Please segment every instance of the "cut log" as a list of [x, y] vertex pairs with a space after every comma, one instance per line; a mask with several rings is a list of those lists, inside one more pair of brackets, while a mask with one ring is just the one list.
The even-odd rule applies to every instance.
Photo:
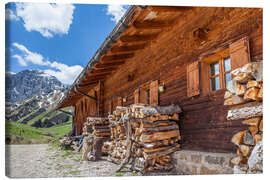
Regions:
[[243, 137], [243, 143], [246, 145], [256, 145], [254, 143], [254, 139], [251, 133], [247, 131], [247, 133], [246, 131]]
[[241, 163], [243, 164], [247, 164], [248, 159], [247, 158], [243, 158], [239, 156], [232, 158], [231, 161], [232, 164], [237, 165]]
[[260, 122], [259, 129], [262, 133], [263, 131], [263, 118]]
[[258, 93], [257, 98], [260, 102], [261, 101], [263, 100], [263, 87], [262, 85]]
[[259, 89], [255, 87], [253, 87], [249, 89], [245, 92], [244, 96], [244, 100], [249, 101], [253, 100], [254, 101], [258, 100], [257, 96], [259, 91]]
[[231, 142], [234, 143], [234, 144], [239, 146], [239, 145], [243, 143], [243, 137], [246, 132], [246, 130], [242, 131], [241, 131], [237, 133], [232, 137]]
[[232, 106], [233, 104], [233, 102], [232, 98], [227, 98], [229, 99], [225, 99], [224, 104], [224, 106]]
[[180, 136], [179, 131], [180, 130], [173, 130], [175, 131], [159, 132], [155, 132], [151, 134], [142, 134], [140, 138], [141, 143], [142, 142], [146, 142], [145, 143], [154, 141], [167, 139], [175, 137], [179, 137]]
[[255, 133], [254, 138], [255, 146], [258, 142], [262, 141], [262, 136], [260, 134], [256, 134]]
[[249, 81], [252, 77], [251, 74], [244, 72], [240, 72], [232, 79], [240, 83], [245, 83]]
[[244, 95], [246, 91], [246, 86], [242, 84], [237, 84], [236, 91], [236, 95], [239, 96], [244, 96]]
[[151, 116], [158, 114], [163, 115], [167, 115], [171, 114], [171, 115], [175, 113], [181, 113], [182, 111], [180, 107], [176, 105], [169, 105], [171, 106], [157, 107], [147, 106], [140, 109], [140, 114], [144, 116], [144, 117]]
[[232, 101], [233, 105], [243, 104], [245, 101], [241, 96], [233, 95], [232, 97]]
[[253, 118], [242, 121], [242, 125], [243, 124], [251, 126], [258, 126], [262, 118], [263, 117], [256, 117], [254, 118]]
[[257, 105], [248, 107], [246, 107], [230, 110], [228, 111], [227, 118], [228, 120], [232, 120], [247, 119], [255, 117], [262, 116], [263, 114], [263, 108], [262, 104]]
[[251, 148], [249, 146], [245, 145], [240, 145], [239, 148], [241, 152], [242, 155], [246, 157], [250, 154], [250, 152]]
[[249, 130], [253, 136], [258, 133], [258, 126], [251, 126], [248, 128]]
[[224, 99], [226, 99], [231, 98], [233, 94], [229, 91], [226, 91], [224, 95]]
[[256, 81], [255, 80], [251, 80], [250, 82], [249, 80], [246, 86], [248, 89], [249, 89], [253, 87], [260, 88], [260, 84]]

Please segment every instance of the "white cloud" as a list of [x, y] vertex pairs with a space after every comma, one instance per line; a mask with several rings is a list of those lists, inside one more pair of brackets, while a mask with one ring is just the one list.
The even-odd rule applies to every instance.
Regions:
[[48, 65], [46, 64], [48, 63], [43, 61], [43, 56], [37, 53], [32, 52], [30, 51], [24, 46], [15, 42], [16, 43], [11, 44], [16, 47], [21, 51], [23, 52], [24, 59], [27, 61], [37, 65]]
[[112, 5], [108, 5], [107, 8], [107, 13], [105, 14], [113, 16], [113, 17], [110, 19], [116, 23], [119, 21], [124, 14], [127, 9], [126, 8], [125, 9], [123, 5], [119, 5], [111, 4]]
[[19, 64], [22, 66], [27, 66], [27, 64], [25, 60], [20, 56], [16, 54], [17, 55], [13, 55], [12, 57], [18, 60]]
[[18, 18], [19, 17], [21, 17], [24, 22], [24, 26], [27, 31], [36, 31], [40, 32], [43, 36], [48, 38], [52, 37], [57, 34], [68, 34], [69, 29], [73, 19], [73, 12], [75, 8], [76, 7], [71, 4], [59, 4], [39, 3], [16, 3], [16, 9]]
[[7, 8], [5, 10], [5, 20], [13, 20], [18, 21], [19, 19], [14, 13], [11, 9]]
[[43, 56], [41, 54], [34, 52], [32, 52], [29, 50], [24, 46], [16, 42], [12, 44], [12, 45], [21, 51], [22, 55], [15, 54], [12, 57], [17, 59], [21, 66], [27, 66], [28, 62], [36, 65], [49, 67], [47, 68], [51, 68], [49, 69], [44, 70], [44, 72], [53, 76], [54, 76], [63, 83], [66, 84], [71, 84], [83, 69], [83, 67], [79, 65], [69, 66], [65, 64], [54, 61], [52, 62], [48, 60], [45, 60]]

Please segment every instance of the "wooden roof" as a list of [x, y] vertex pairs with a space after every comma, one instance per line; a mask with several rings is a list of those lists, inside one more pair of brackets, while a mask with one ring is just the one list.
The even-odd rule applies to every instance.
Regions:
[[116, 26], [110, 35], [109, 35], [85, 68], [75, 81], [57, 107], [61, 108], [72, 105], [83, 96], [75, 91], [75, 87], [80, 91], [86, 94], [95, 86], [101, 81], [105, 80], [107, 76], [112, 74], [116, 70], [125, 64], [125, 62], [130, 60], [135, 54], [154, 43], [156, 38], [173, 26], [180, 17], [184, 17], [184, 14], [188, 12], [193, 7], [165, 6], [131, 6], [129, 9]]

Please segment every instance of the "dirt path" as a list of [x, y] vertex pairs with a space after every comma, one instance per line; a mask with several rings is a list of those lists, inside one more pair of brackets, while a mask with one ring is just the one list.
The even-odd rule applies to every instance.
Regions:
[[[139, 174], [132, 172], [127, 172], [115, 173], [118, 167], [118, 165], [109, 162], [104, 160], [98, 161], [97, 162], [83, 161], [81, 159], [81, 155], [77, 153], [66, 151], [61, 150], [49, 145], [45, 144], [36, 144], [32, 145], [6, 145], [6, 176], [14, 178], [54, 177], [80, 177], [103, 176], [134, 176]], [[158, 173], [153, 175], [159, 175]]]

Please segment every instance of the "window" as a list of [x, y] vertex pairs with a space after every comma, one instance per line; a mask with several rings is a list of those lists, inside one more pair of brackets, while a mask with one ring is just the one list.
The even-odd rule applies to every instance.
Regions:
[[198, 60], [191, 63], [187, 65], [187, 96], [190, 97], [196, 96], [201, 94], [205, 95], [212, 91], [216, 91], [220, 89], [224, 89], [232, 79], [231, 71], [244, 65], [250, 62], [250, 58], [249, 37], [244, 37], [240, 39], [231, 43], [228, 43], [227, 47], [221, 47], [213, 52], [206, 52], [201, 55]]
[[228, 83], [231, 79], [231, 68], [230, 57], [225, 57], [227, 58], [222, 58], [216, 62], [210, 63], [210, 68], [209, 66], [210, 74], [209, 76], [210, 80], [210, 87], [211, 91], [215, 91], [226, 87]]

